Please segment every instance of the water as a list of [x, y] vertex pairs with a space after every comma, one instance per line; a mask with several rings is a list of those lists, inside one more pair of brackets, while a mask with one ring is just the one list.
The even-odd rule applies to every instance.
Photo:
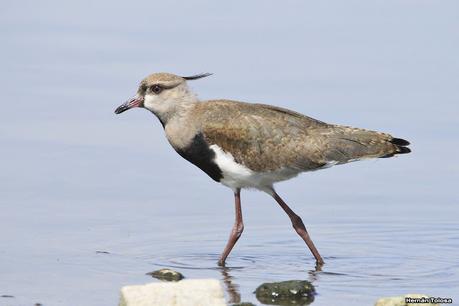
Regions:
[[[408, 1], [311, 3], [273, 2], [217, 4], [207, 0], [190, 3], [140, 1], [121, 4], [106, 1], [65, 3], [48, 1], [34, 2], [4, 2], [0, 11], [2, 108], [0, 115], [0, 295], [14, 295], [0, 299], [0, 305], [116, 305], [120, 286], [154, 281], [144, 273], [163, 267], [175, 268], [189, 278], [216, 278], [223, 281], [228, 301], [249, 301], [259, 304], [252, 292], [263, 282], [302, 279], [313, 281], [318, 293], [312, 305], [371, 305], [378, 297], [421, 292], [458, 301], [459, 284], [458, 165], [458, 90], [458, 3], [451, 1]], [[315, 270], [312, 256], [291, 228], [288, 218], [271, 198], [258, 192], [242, 192], [245, 232], [228, 259], [226, 270], [215, 265], [234, 221], [232, 192], [216, 184], [170, 149], [158, 121], [145, 111], [133, 110], [116, 117], [112, 110], [133, 94], [138, 81], [152, 71], [168, 71], [186, 75], [209, 71], [216, 75], [191, 84], [203, 99], [221, 97], [281, 105], [331, 123], [339, 123], [389, 132], [412, 142], [413, 153], [397, 158], [360, 162], [308, 174], [278, 185], [277, 190], [304, 221], [326, 262], [321, 271]]]

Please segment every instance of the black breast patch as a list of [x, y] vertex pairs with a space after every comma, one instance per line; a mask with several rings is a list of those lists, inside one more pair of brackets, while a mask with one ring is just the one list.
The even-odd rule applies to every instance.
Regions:
[[214, 161], [215, 156], [215, 152], [211, 150], [202, 133], [199, 133], [194, 137], [192, 141], [187, 147], [179, 149], [176, 148], [177, 153], [190, 162], [197, 166], [207, 174], [214, 180], [218, 182], [223, 178], [222, 171]]

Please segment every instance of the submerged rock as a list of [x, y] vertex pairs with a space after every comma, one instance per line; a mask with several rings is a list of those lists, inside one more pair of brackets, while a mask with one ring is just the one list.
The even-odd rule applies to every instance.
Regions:
[[[423, 294], [406, 294], [408, 295], [401, 296], [381, 298], [376, 301], [375, 306], [420, 306], [418, 305], [427, 306], [438, 306], [435, 299]], [[445, 300], [441, 302], [446, 302]]]
[[315, 288], [309, 281], [293, 280], [288, 281], [269, 283], [264, 283], [257, 288], [255, 292], [257, 298], [261, 303], [273, 305], [307, 305], [313, 302], [315, 293]]
[[205, 305], [214, 306], [226, 306], [223, 289], [219, 281], [215, 279], [194, 279], [190, 280], [184, 280], [177, 282], [158, 282], [141, 285], [126, 286], [121, 288], [121, 296], [119, 306], [201, 306]]
[[181, 273], [170, 269], [162, 269], [147, 273], [146, 274], [158, 279], [168, 281], [178, 281], [183, 279], [184, 277]]

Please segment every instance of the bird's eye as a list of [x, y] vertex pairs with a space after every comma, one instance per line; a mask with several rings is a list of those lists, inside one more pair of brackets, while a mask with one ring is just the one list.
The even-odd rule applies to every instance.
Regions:
[[150, 88], [153, 93], [157, 94], [162, 93], [160, 92], [164, 89], [159, 85], [155, 84], [156, 85], [151, 86], [151, 88]]

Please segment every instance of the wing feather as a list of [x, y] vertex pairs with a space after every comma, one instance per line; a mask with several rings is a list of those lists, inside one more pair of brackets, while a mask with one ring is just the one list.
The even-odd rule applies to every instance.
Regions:
[[[300, 171], [311, 170], [322, 167], [325, 163], [316, 153], [316, 157], [310, 149], [309, 155], [307, 142], [308, 133], [315, 129], [328, 126], [327, 124], [309, 117], [281, 108], [260, 104], [252, 104], [222, 100], [203, 102], [198, 112], [202, 114], [201, 123], [201, 131], [209, 144], [216, 144], [226, 152], [231, 154], [236, 161], [255, 171], [273, 171], [284, 167], [296, 169]], [[308, 147], [312, 149], [313, 145]]]
[[199, 117], [200, 125], [200, 131], [209, 145], [216, 144], [224, 151], [232, 155], [235, 161], [255, 171], [271, 171], [288, 168], [300, 171], [309, 171], [318, 169], [331, 164], [341, 164], [364, 158], [387, 157], [401, 153], [406, 153], [410, 150], [404, 146], [409, 142], [398, 140], [388, 134], [350, 127], [328, 124], [289, 110], [273, 106], [261, 104], [254, 104], [224, 100], [213, 100], [198, 104], [195, 115]]

